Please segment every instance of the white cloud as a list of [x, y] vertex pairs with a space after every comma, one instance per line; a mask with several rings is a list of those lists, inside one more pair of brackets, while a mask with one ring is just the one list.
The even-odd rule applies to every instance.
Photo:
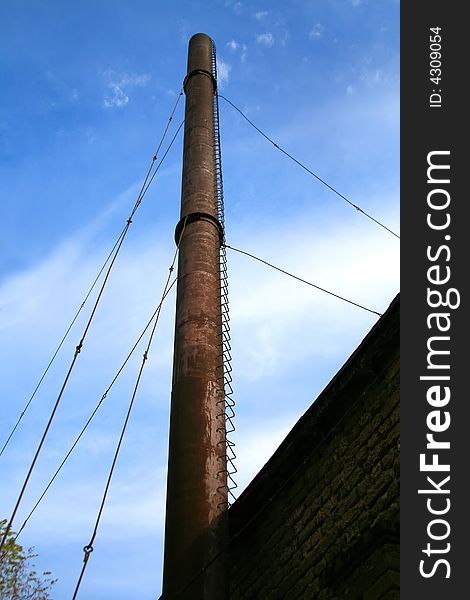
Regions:
[[232, 39], [232, 40], [227, 43], [226, 42], [226, 46], [231, 52], [236, 53], [240, 52], [240, 58], [242, 62], [244, 62], [246, 58], [247, 54], [247, 48], [246, 44], [242, 44]]
[[[247, 367], [243, 369], [243, 377], [254, 382], [281, 372], [289, 373], [299, 358], [309, 356], [314, 360], [336, 355], [337, 350], [362, 322], [364, 334], [375, 321], [377, 317], [332, 296], [301, 283], [246, 257], [229, 250], [229, 263], [233, 268], [231, 277], [232, 317], [234, 336], [234, 356], [244, 353]], [[399, 289], [398, 245], [395, 240], [367, 222], [359, 222], [355, 214], [343, 228], [334, 223], [314, 239], [310, 236], [308, 227], [300, 223], [286, 224], [286, 231], [267, 232], [254, 243], [228, 239], [229, 244], [251, 253], [321, 287], [379, 312], [383, 310]], [[329, 256], [326, 262], [313, 261], [312, 256]], [[311, 343], [317, 337], [323, 340], [320, 346]], [[237, 339], [243, 340], [244, 349], [238, 346]], [[295, 346], [287, 342], [292, 338], [296, 339]], [[330, 323], [336, 323], [334, 332]], [[369, 248], [376, 248], [372, 254]]]
[[314, 25], [314, 27], [310, 30], [309, 34], [309, 38], [312, 40], [318, 40], [323, 36], [324, 28], [320, 23], [318, 23]]
[[[102, 543], [108, 540], [132, 539], [136, 535], [150, 532], [161, 533], [163, 522], [153, 517], [157, 514], [163, 515], [165, 500], [165, 471], [163, 466], [149, 470], [145, 466], [129, 470], [125, 482], [117, 472], [111, 486], [106, 511], [100, 531]], [[38, 537], [46, 535], [49, 539], [54, 541], [66, 537], [69, 541], [80, 542], [96, 516], [98, 494], [101, 492], [106, 466], [102, 473], [96, 473], [96, 466], [93, 472], [88, 474], [88, 478], [76, 480], [64, 471], [54, 484], [28, 525], [28, 533], [34, 532]], [[114, 435], [112, 451], [106, 456], [108, 462], [116, 445], [116, 435]], [[40, 491], [40, 485], [35, 491], [34, 498]], [[62, 523], [60, 529], [56, 528], [58, 522]]]
[[286, 46], [289, 41], [290, 41], [291, 37], [290, 32], [287, 30], [285, 30], [280, 40], [280, 42], [282, 46]]
[[127, 92], [134, 87], [143, 87], [150, 81], [151, 77], [149, 74], [135, 75], [127, 75], [117, 76], [113, 71], [107, 71], [106, 75], [109, 80], [107, 86], [111, 93], [105, 96], [103, 103], [105, 108], [112, 108], [114, 107], [121, 108], [125, 106], [129, 103], [129, 97]]
[[128, 104], [129, 98], [124, 92], [119, 84], [111, 83], [108, 85], [112, 92], [112, 96], [106, 96], [104, 99], [104, 106], [107, 108], [116, 107], [120, 108]]
[[385, 79], [384, 72], [380, 69], [371, 69], [366, 67], [362, 69], [360, 76], [360, 80], [369, 88], [373, 88], [383, 83]]
[[255, 13], [254, 17], [259, 21], [260, 21], [266, 17], [269, 13], [269, 11], [259, 11]]
[[387, 86], [395, 83], [396, 77], [391, 74], [389, 70], [383, 68], [383, 65], [377, 65], [372, 55], [365, 55], [360, 64], [352, 70], [353, 75], [357, 78], [357, 81], [363, 84], [370, 89]]
[[238, 472], [235, 477], [237, 487], [234, 491], [237, 498], [269, 459], [286, 436], [292, 425], [298, 419], [298, 415], [291, 415], [287, 418], [264, 418], [261, 429], [257, 423], [250, 421], [237, 424], [237, 429], [232, 437], [236, 444], [235, 451], [237, 456], [236, 465]]
[[[292, 376], [284, 388], [277, 378], [294, 374], [299, 363], [312, 365], [338, 354], [339, 349], [349, 354], [355, 340], [369, 330], [376, 318], [229, 250], [231, 316], [237, 415], [235, 436], [238, 495], [268, 459], [325, 382], [313, 380], [310, 369], [307, 394], [297, 402]], [[305, 278], [382, 310], [397, 290], [396, 241], [354, 214], [342, 227], [332, 224], [314, 238], [307, 218], [267, 228], [253, 241], [233, 226], [229, 242]], [[18, 366], [27, 343], [40, 356], [27, 358], [43, 364], [49, 351], [44, 340], [58, 339], [57, 315], [64, 315], [64, 306], [73, 309], [100, 262], [88, 231], [61, 245], [52, 255], [35, 268], [5, 282], [2, 295], [6, 299], [3, 367], [9, 369], [4, 359], [11, 355]], [[153, 534], [152, 543], [161, 541], [165, 499], [166, 415], [161, 410], [148, 426], [134, 412], [100, 529], [100, 544], [105, 545]], [[115, 408], [116, 393], [111, 395], [89, 431], [65, 469], [24, 532], [56, 546], [60, 539], [82, 548], [96, 516], [97, 503], [116, 440], [117, 425], [132, 385], [123, 391], [122, 406]], [[141, 297], [157, 264], [166, 266], [174, 248], [166, 253], [155, 247], [155, 232], [149, 232], [146, 238], [124, 250], [110, 281], [110, 287], [96, 320], [97, 331], [80, 358], [81, 362], [97, 343], [89, 362], [96, 372], [119, 363], [150, 313], [161, 285], [157, 282]], [[171, 378], [171, 351], [173, 324], [167, 305], [164, 323], [165, 347], [149, 357], [165, 355], [165, 364], [153, 367], [159, 371], [143, 381], [161, 379], [165, 368], [166, 391], [151, 395], [152, 408], [168, 400]], [[74, 432], [89, 413], [88, 398], [94, 406], [96, 397], [87, 393], [64, 398]], [[62, 454], [58, 448], [39, 478], [46, 482]], [[132, 328], [132, 334], [121, 340], [123, 323]], [[52, 435], [60, 429], [60, 437], [70, 433], [71, 425], [67, 429], [56, 427]], [[12, 502], [6, 491], [0, 490], [1, 500]], [[17, 467], [5, 475], [13, 481], [12, 473], [23, 472]], [[39, 484], [31, 495], [34, 501], [41, 491]], [[23, 381], [14, 381], [16, 396]], [[74, 378], [81, 386], [83, 370]], [[68, 448], [72, 435], [67, 442], [61, 437], [62, 444]], [[383, 198], [383, 205], [390, 205], [389, 198]], [[134, 369], [128, 379], [134, 383]], [[146, 405], [139, 401], [134, 410]], [[269, 404], [270, 418], [264, 415]]]
[[226, 62], [222, 59], [218, 57], [217, 60], [217, 75], [218, 85], [223, 87], [227, 84], [229, 80], [229, 76], [232, 66]]
[[267, 32], [265, 33], [256, 35], [256, 39], [257, 43], [264, 46], [269, 48], [273, 46], [274, 44], [274, 37], [271, 33]]
[[232, 7], [233, 10], [236, 15], [240, 15], [242, 12], [244, 8], [244, 7], [243, 3], [238, 1], [239, 2], [235, 2]]
[[231, 41], [226, 44], [226, 47], [232, 51], [236, 51], [240, 48], [240, 44], [234, 40], [232, 39]]
[[191, 32], [190, 34], [191, 29], [188, 23], [184, 18], [179, 24], [178, 30], [180, 43], [186, 47], [188, 43], [191, 36]]

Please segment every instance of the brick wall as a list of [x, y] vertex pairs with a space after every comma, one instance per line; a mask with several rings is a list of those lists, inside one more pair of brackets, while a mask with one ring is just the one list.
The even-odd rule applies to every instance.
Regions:
[[229, 511], [232, 542], [230, 548], [230, 600], [323, 599], [391, 600], [399, 597], [398, 517], [399, 513], [399, 300], [398, 296], [359, 347], [289, 434], [273, 456]]

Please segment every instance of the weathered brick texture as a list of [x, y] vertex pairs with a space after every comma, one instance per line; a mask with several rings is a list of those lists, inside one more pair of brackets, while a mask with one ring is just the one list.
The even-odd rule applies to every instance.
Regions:
[[391, 600], [399, 597], [398, 519], [399, 515], [399, 300], [398, 296], [359, 347], [289, 434], [273, 456], [229, 511], [232, 542], [230, 548], [230, 600], [277, 600], [314, 599]]

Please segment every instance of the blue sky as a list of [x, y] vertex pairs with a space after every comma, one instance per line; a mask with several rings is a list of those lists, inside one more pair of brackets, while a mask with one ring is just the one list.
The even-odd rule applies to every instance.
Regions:
[[[157, 3], [143, 0], [61, 2], [22, 0], [0, 4], [0, 170], [3, 226], [0, 236], [1, 421], [0, 442], [4, 441], [127, 218], [185, 76], [188, 37], [197, 32], [209, 33], [217, 45], [220, 90], [278, 143], [365, 210], [397, 232], [399, 228], [399, 4], [394, 0], [299, 0], [291, 2], [240, 2], [226, 1]], [[399, 241], [357, 212], [277, 151], [221, 99], [221, 125], [228, 243], [258, 256], [382, 313], [399, 289]], [[289, 279], [248, 258], [228, 251], [229, 260], [239, 492], [244, 488], [376, 321], [376, 317]], [[182, 136], [174, 145], [138, 211], [42, 453], [15, 523], [19, 527], [157, 305], [174, 249], [173, 232], [179, 217]], [[160, 594], [174, 302], [171, 294], [164, 308], [110, 491], [109, 499], [80, 593], [80, 599], [152, 599]], [[59, 580], [53, 598], [70, 598], [82, 564], [83, 546], [89, 541], [106, 476], [143, 351], [141, 347], [109, 395], [84, 438], [21, 535], [22, 544], [36, 546], [38, 567], [50, 569]], [[6, 451], [1, 458], [0, 516], [8, 517], [86, 320], [84, 311]], [[183, 102], [176, 112], [172, 133], [183, 118]]]

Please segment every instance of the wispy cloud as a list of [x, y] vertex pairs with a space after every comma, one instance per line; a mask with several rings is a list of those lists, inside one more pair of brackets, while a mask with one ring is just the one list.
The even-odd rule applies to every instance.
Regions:
[[385, 77], [384, 73], [381, 69], [375, 68], [370, 68], [364, 67], [361, 72], [359, 80], [364, 83], [367, 87], [372, 88], [376, 87], [384, 82], [384, 77]]
[[[344, 341], [360, 321], [364, 323], [364, 333], [376, 317], [320, 291], [309, 288], [243, 256], [229, 252], [230, 264], [236, 267], [232, 275], [232, 294], [237, 296], [233, 303], [232, 317], [245, 342], [245, 352], [249, 366], [244, 376], [253, 381], [283, 370], [289, 371], [301, 355], [322, 358], [335, 355], [341, 337]], [[309, 237], [307, 228], [299, 223], [291, 230], [271, 232], [254, 247], [252, 242], [245, 249], [322, 287], [380, 312], [398, 290], [397, 246], [394, 239], [387, 239], [380, 230], [351, 218], [352, 225], [328, 229], [314, 240]], [[322, 253], [328, 256], [328, 262], [314, 264], [311, 257]], [[319, 348], [311, 342], [317, 335], [324, 340]], [[244, 242], [233, 241], [233, 245], [243, 249]], [[295, 346], [288, 343], [289, 337], [297, 340]], [[369, 248], [377, 248], [377, 253], [370, 254]], [[241, 355], [242, 350], [238, 347], [234, 354]], [[332, 322], [336, 323], [334, 333], [331, 327]], [[275, 316], [285, 315], [281, 321]], [[291, 234], [295, 230], [298, 236]]]
[[[325, 382], [313, 380], [311, 367], [341, 352], [348, 354], [355, 341], [367, 331], [376, 319], [245, 257], [229, 252], [231, 313], [236, 400], [240, 407], [236, 433], [239, 494], [268, 459]], [[311, 280], [381, 310], [396, 292], [389, 274], [396, 269], [396, 244], [367, 222], [361, 223], [354, 212], [350, 221], [340, 228], [331, 225], [313, 239], [309, 219], [294, 218], [291, 222], [268, 227], [253, 242], [234, 226], [229, 242]], [[166, 424], [155, 434], [153, 422], [166, 423], [168, 395], [171, 384], [171, 352], [173, 325], [170, 312], [166, 306], [157, 344], [164, 338], [164, 348], [149, 357], [164, 355], [163, 363], [153, 365], [157, 372], [145, 377], [143, 391], [152, 400], [141, 397], [135, 409], [143, 411], [133, 415], [100, 533], [100, 543], [114, 544], [124, 538], [128, 544], [150, 533], [161, 541], [165, 498]], [[19, 364], [26, 344], [37, 349], [38, 357], [27, 357], [44, 363], [48, 353], [43, 340], [60, 337], [55, 318], [64, 312], [64, 305], [73, 310], [101, 260], [87, 230], [65, 243], [37, 267], [5, 282], [2, 295], [8, 300], [2, 365], [7, 370], [10, 355]], [[97, 490], [101, 491], [116, 439], [117, 424], [135, 377], [132, 369], [123, 392], [123, 406], [116, 411], [114, 401], [118, 394], [111, 395], [91, 430], [77, 449], [77, 460], [65, 470], [31, 522], [30, 534], [55, 544], [65, 537], [71, 545], [83, 546], [97, 510]], [[96, 322], [96, 330], [81, 360], [91, 351], [88, 366], [93, 371], [114, 370], [152, 310], [161, 285], [157, 283], [143, 295], [156, 264], [167, 263], [174, 249], [155, 248], [155, 232], [151, 232], [134, 247], [129, 245], [118, 263]], [[68, 397], [66, 427], [60, 427], [60, 436], [79, 429], [80, 421], [89, 414], [88, 393]], [[290, 401], [298, 366], [308, 364], [308, 394]], [[45, 464], [52, 473], [62, 453], [58, 451]], [[159, 411], [150, 426], [145, 406]], [[158, 379], [166, 389], [155, 395], [153, 386]], [[73, 381], [82, 386], [85, 381], [86, 368]], [[14, 500], [0, 489], [0, 499], [9, 504]], [[14, 394], [5, 393], [5, 397], [17, 395], [20, 382], [14, 381]], [[279, 380], [290, 372], [292, 377], [283, 385]], [[49, 474], [42, 470], [40, 480], [47, 481]], [[133, 330], [123, 336], [123, 324]], [[5, 476], [22, 471], [15, 466]], [[132, 505], [132, 516], [124, 518]], [[326, 255], [328, 260], [311, 260]], [[271, 417], [265, 417], [268, 403]], [[34, 490], [33, 497], [37, 498], [40, 488]]]
[[263, 20], [264, 18], [268, 16], [269, 12], [270, 11], [259, 11], [254, 14], [254, 17], [259, 21]]
[[[106, 512], [106, 518], [100, 531], [102, 538], [114, 541], [125, 539], [150, 531], [161, 533], [162, 522], [153, 518], [152, 515], [164, 513], [165, 493], [165, 474], [163, 465], [150, 471], [144, 467], [134, 468], [129, 472], [125, 482], [117, 478], [113, 483]], [[51, 540], [58, 541], [66, 535], [68, 540], [80, 542], [96, 516], [96, 499], [97, 491], [102, 485], [102, 474], [90, 473], [88, 479], [75, 480], [69, 473], [63, 473], [62, 478], [57, 480], [53, 489], [54, 493], [48, 495], [37, 514], [31, 519], [28, 530], [46, 536]], [[132, 515], [126, 515], [129, 506], [133, 506]], [[113, 450], [116, 443], [116, 436], [113, 437]], [[60, 532], [56, 526], [57, 522], [61, 523]]]
[[379, 87], [386, 87], [394, 82], [395, 75], [390, 75], [390, 72], [386, 65], [378, 64], [371, 55], [366, 55], [358, 65], [358, 66], [354, 68], [352, 72], [356, 78], [356, 83], [360, 83], [370, 89], [373, 89]]
[[257, 421], [249, 421], [240, 423], [237, 431], [233, 436], [236, 446], [237, 455], [236, 464], [238, 470], [238, 474], [236, 478], [237, 485], [236, 494], [239, 495], [269, 459], [283, 440], [289, 431], [290, 427], [286, 422], [290, 423], [294, 423], [299, 415], [291, 415], [290, 419], [282, 418], [264, 418], [262, 428]]
[[107, 71], [105, 74], [108, 80], [107, 87], [109, 89], [109, 93], [104, 98], [103, 104], [105, 108], [124, 108], [129, 102], [129, 96], [128, 94], [132, 88], [145, 86], [149, 82], [151, 78], [150, 74], [130, 74], [118, 75], [112, 71]]
[[280, 42], [281, 46], [286, 46], [290, 40], [291, 38], [290, 32], [287, 30], [285, 30], [280, 38]]
[[274, 37], [272, 33], [268, 32], [260, 34], [256, 35], [256, 40], [258, 44], [262, 45], [268, 48], [272, 47], [274, 44]]
[[240, 48], [240, 44], [234, 40], [232, 39], [231, 41], [227, 42], [226, 47], [230, 50], [234, 52], [238, 50]]
[[233, 39], [226, 43], [226, 48], [231, 52], [235, 54], [239, 53], [241, 61], [244, 62], [246, 58], [247, 54], [247, 48], [246, 44], [240, 43]]
[[243, 3], [239, 1], [235, 2], [232, 1], [234, 0], [226, 0], [225, 5], [226, 7], [230, 7], [237, 16], [242, 14], [244, 7]]
[[77, 102], [79, 99], [79, 93], [77, 89], [69, 85], [66, 81], [48, 69], [45, 73], [45, 77], [48, 83], [54, 91], [55, 101], [51, 102], [51, 106], [56, 106], [56, 105], [64, 102], [69, 103]]
[[312, 40], [319, 40], [323, 35], [324, 31], [324, 27], [320, 23], [316, 23], [310, 31], [309, 34], [309, 38]]
[[232, 68], [230, 64], [226, 62], [221, 58], [217, 57], [217, 75], [218, 83], [222, 88], [228, 83], [229, 79], [229, 75]]

